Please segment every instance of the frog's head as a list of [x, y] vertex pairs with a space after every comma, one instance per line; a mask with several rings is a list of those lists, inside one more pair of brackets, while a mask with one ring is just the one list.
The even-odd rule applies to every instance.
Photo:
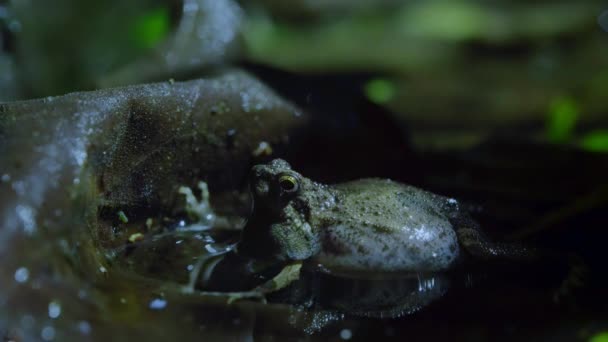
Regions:
[[312, 182], [293, 170], [287, 162], [281, 159], [276, 159], [267, 164], [253, 166], [251, 174], [250, 185], [254, 203], [254, 209], [251, 217], [243, 231], [241, 242], [239, 246], [239, 253], [255, 257], [270, 257], [282, 260], [303, 260], [313, 255], [318, 248], [315, 236], [305, 214], [306, 210], [303, 198]]
[[290, 165], [285, 160], [279, 159], [275, 159], [267, 164], [255, 165], [252, 170], [250, 184], [255, 206], [257, 211], [262, 211], [270, 215], [280, 215], [287, 203], [299, 194], [301, 189], [301, 185], [303, 178], [300, 174], [291, 169]]

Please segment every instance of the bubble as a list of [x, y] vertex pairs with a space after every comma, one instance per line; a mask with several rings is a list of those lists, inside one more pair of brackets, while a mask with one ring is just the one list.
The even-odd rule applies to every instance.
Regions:
[[50, 318], [54, 319], [59, 317], [61, 313], [61, 305], [56, 301], [51, 301], [48, 306], [48, 314]]
[[352, 331], [349, 329], [343, 329], [340, 331], [340, 335], [341, 339], [346, 340], [350, 340], [352, 337]]
[[28, 269], [24, 267], [21, 267], [17, 269], [14, 275], [14, 279], [19, 283], [23, 283], [27, 281], [29, 278], [29, 271]]
[[91, 331], [91, 326], [89, 322], [85, 321], [80, 321], [78, 324], [78, 330], [83, 334], [88, 335]]
[[50, 326], [47, 326], [43, 328], [41, 332], [41, 338], [46, 341], [52, 341], [55, 337], [55, 330], [54, 328]]

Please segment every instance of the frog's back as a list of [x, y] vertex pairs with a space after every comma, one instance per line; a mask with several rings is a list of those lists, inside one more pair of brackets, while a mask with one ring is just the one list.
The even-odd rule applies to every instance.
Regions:
[[337, 193], [337, 209], [326, 215], [321, 233], [322, 251], [315, 260], [330, 269], [337, 269], [351, 271], [430, 272], [448, 269], [457, 259], [459, 252], [456, 234], [446, 214], [445, 204], [450, 200], [414, 187], [383, 179], [364, 179], [333, 186]]

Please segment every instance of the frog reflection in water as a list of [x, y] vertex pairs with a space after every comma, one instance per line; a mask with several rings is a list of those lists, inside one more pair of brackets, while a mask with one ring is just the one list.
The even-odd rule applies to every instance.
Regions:
[[253, 166], [251, 185], [254, 201], [254, 212], [243, 231], [242, 240], [238, 247], [239, 253], [258, 258], [272, 258], [287, 262], [301, 260], [322, 270], [334, 273], [393, 273], [440, 272], [448, 270], [467, 255], [483, 259], [493, 258], [520, 259], [530, 257], [530, 251], [514, 245], [495, 243], [485, 239], [475, 223], [460, 209], [456, 200], [444, 197], [410, 186], [385, 179], [365, 179], [334, 185], [319, 184], [295, 172], [285, 160], [276, 159], [268, 164]]

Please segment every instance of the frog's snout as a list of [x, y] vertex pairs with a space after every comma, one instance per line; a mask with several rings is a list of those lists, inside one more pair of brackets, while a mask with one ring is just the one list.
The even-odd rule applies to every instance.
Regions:
[[252, 189], [257, 197], [265, 197], [268, 195], [270, 187], [269, 186], [268, 182], [264, 180], [256, 180], [252, 185]]

